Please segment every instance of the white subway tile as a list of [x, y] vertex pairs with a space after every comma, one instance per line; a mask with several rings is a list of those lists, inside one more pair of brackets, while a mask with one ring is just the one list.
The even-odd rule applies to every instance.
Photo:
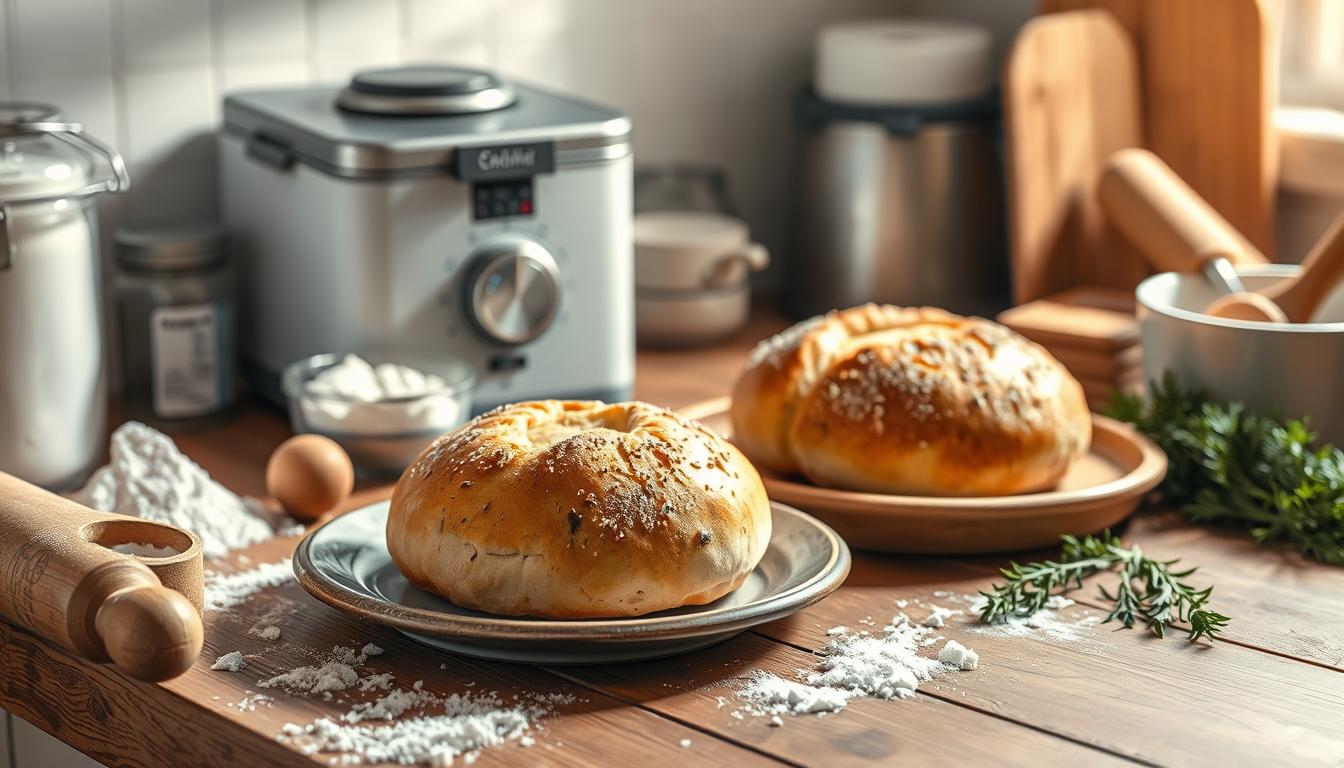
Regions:
[[203, 63], [210, 62], [212, 55], [212, 41], [208, 0], [120, 0], [118, 17], [120, 52], [120, 67], [123, 71], [168, 65]]
[[454, 2], [439, 0], [410, 0], [406, 8], [407, 17], [404, 21], [405, 36], [402, 42], [402, 59], [409, 62], [442, 62], [494, 69], [496, 61], [493, 36], [496, 6], [494, 0], [458, 0]]
[[259, 88], [268, 88], [301, 87], [310, 84], [310, 72], [308, 62], [303, 58], [289, 58], [276, 60], [249, 62], [225, 62], [223, 66], [223, 86], [225, 93], [240, 90]]
[[76, 73], [109, 73], [112, 67], [112, 26], [109, 0], [12, 0], [16, 65], [19, 84], [31, 78]]
[[495, 20], [496, 52], [499, 71], [522, 80], [558, 89], [570, 89], [574, 52], [588, 41], [577, 38], [583, 32], [573, 21], [574, 10], [583, 5], [572, 0], [511, 0], [509, 7], [499, 9]]
[[307, 19], [303, 0], [222, 0], [218, 3], [223, 57], [226, 63], [244, 62], [255, 57], [286, 57], [306, 54], [308, 48]]
[[127, 134], [124, 140], [124, 152], [134, 171], [169, 163], [194, 169], [202, 165], [202, 155], [213, 157], [213, 147], [203, 146], [199, 138], [204, 133], [213, 131], [216, 127], [218, 108], [212, 72], [208, 66], [184, 66], [168, 70], [148, 71], [127, 74], [123, 77], [124, 109]]
[[12, 95], [14, 99], [48, 103], [58, 107], [65, 118], [83, 124], [86, 130], [94, 136], [121, 149], [120, 142], [121, 138], [117, 117], [112, 76], [107, 73], [92, 74], [42, 73], [19, 79]]
[[324, 82], [335, 82], [347, 79], [352, 71], [364, 68], [391, 65], [399, 62], [401, 26], [400, 5], [394, 0], [318, 0], [314, 6], [315, 47], [314, 56], [317, 78]]

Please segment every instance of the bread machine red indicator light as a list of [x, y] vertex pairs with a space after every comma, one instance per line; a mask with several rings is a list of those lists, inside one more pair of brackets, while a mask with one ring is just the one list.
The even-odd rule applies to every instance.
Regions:
[[512, 216], [532, 216], [535, 212], [531, 178], [524, 178], [475, 182], [472, 187], [473, 212], [475, 221]]

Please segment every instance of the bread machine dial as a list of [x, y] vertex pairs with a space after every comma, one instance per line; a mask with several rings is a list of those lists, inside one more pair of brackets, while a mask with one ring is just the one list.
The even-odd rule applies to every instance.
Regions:
[[469, 317], [481, 333], [491, 340], [508, 345], [520, 345], [539, 337], [553, 321], [559, 304], [559, 287], [555, 260], [546, 248], [531, 239], [517, 237], [489, 242], [472, 254], [466, 285], [466, 304]]

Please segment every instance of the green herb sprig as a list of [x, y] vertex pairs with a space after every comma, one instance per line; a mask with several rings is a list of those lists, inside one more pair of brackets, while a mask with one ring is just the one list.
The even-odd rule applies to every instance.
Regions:
[[1178, 560], [1159, 561], [1146, 557], [1137, 546], [1125, 548], [1119, 538], [1107, 531], [1099, 537], [1087, 536], [1080, 539], [1071, 535], [1061, 536], [1061, 560], [1019, 564], [1014, 562], [1000, 571], [1006, 581], [980, 593], [985, 599], [980, 616], [981, 622], [990, 623], [1014, 616], [1026, 617], [1042, 609], [1050, 596], [1082, 587], [1084, 578], [1106, 571], [1116, 571], [1119, 578], [1112, 592], [1100, 587], [1101, 594], [1115, 605], [1104, 621], [1118, 620], [1128, 629], [1141, 622], [1159, 637], [1165, 636], [1166, 627], [1174, 622], [1187, 622], [1190, 627], [1188, 638], [1193, 641], [1205, 636], [1213, 641], [1231, 618], [1205, 608], [1214, 588], [1196, 589], [1184, 580], [1197, 569], [1171, 570]]
[[1344, 451], [1331, 445], [1312, 448], [1316, 437], [1301, 420], [1282, 422], [1271, 416], [1258, 414], [1237, 403], [1225, 405], [1212, 402], [1203, 391], [1183, 388], [1171, 372], [1159, 383], [1153, 382], [1148, 403], [1138, 396], [1120, 395], [1113, 400], [1110, 415], [1133, 424], [1157, 443], [1168, 456], [1169, 469], [1159, 492], [1167, 503], [1180, 507], [1189, 520], [1247, 528], [1258, 543], [1287, 541], [1308, 557], [1330, 564], [1344, 565]]

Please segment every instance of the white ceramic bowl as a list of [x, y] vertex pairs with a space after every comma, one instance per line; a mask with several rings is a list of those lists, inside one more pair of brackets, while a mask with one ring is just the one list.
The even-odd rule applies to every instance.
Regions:
[[[1199, 385], [1220, 401], [1240, 401], [1258, 410], [1271, 411], [1285, 418], [1305, 418], [1325, 441], [1344, 446], [1344, 290], [1337, 290], [1318, 311], [1314, 323], [1276, 324], [1214, 318], [1201, 312], [1219, 296], [1202, 276], [1166, 272], [1146, 279], [1137, 289], [1145, 381], [1154, 381], [1171, 369], [1186, 385]], [[1296, 274], [1299, 268], [1293, 264], [1238, 268], [1247, 289], [1259, 289]]]

